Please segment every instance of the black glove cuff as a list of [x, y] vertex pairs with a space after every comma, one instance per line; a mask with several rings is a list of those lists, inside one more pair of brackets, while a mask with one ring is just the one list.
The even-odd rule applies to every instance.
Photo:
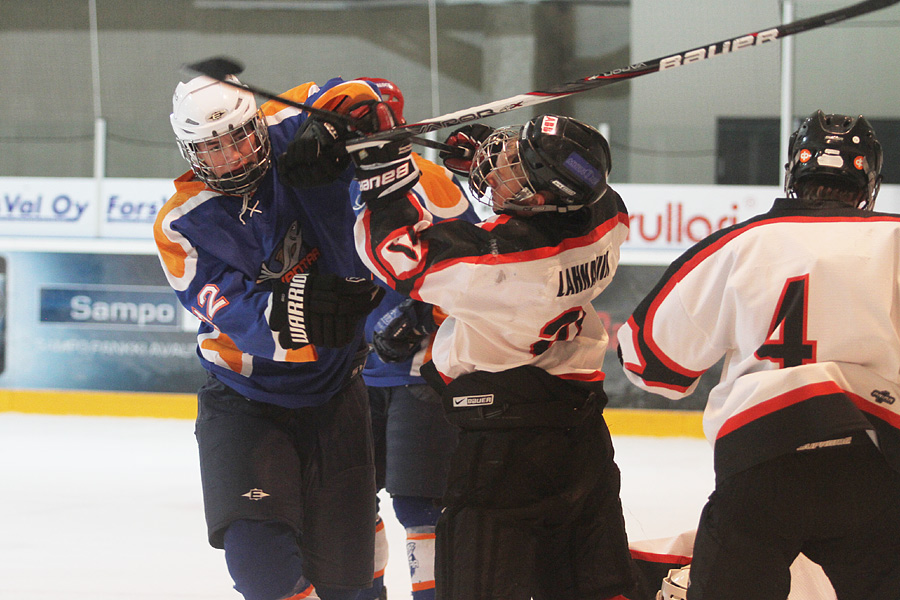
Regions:
[[410, 155], [391, 162], [375, 165], [357, 165], [357, 179], [360, 187], [361, 199], [367, 203], [374, 200], [387, 198], [402, 197], [418, 183], [420, 172], [417, 165]]
[[313, 116], [305, 120], [284, 152], [277, 159], [277, 173], [282, 184], [302, 189], [327, 185], [336, 181], [349, 165], [351, 159], [344, 150], [344, 131], [341, 125], [328, 122]]

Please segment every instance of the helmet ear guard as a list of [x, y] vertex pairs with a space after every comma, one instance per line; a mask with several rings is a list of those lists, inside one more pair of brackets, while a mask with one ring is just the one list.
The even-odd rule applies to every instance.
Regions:
[[871, 125], [862, 115], [855, 117], [837, 114], [826, 114], [819, 109], [803, 121], [796, 131], [791, 135], [788, 146], [788, 155], [785, 167], [785, 194], [790, 197], [797, 197], [801, 182], [813, 179], [826, 183], [830, 181], [838, 188], [851, 190], [855, 188], [864, 194], [864, 200], [859, 203], [858, 208], [872, 210], [880, 187], [883, 158], [882, 148]]

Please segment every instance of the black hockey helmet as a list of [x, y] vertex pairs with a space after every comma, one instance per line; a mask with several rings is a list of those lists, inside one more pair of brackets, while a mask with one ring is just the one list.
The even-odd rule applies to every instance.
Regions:
[[[553, 115], [540, 115], [519, 128], [499, 128], [483, 142], [476, 153], [470, 175], [470, 186], [477, 197], [493, 204], [495, 211], [514, 210], [567, 212], [577, 210], [598, 201], [608, 189], [607, 178], [611, 168], [611, 158], [608, 142], [598, 130], [572, 118]], [[505, 170], [516, 175], [518, 192], [514, 197], [500, 204], [490, 201], [491, 176], [497, 178]], [[528, 205], [527, 199], [539, 192], [548, 192], [546, 201], [539, 206]], [[498, 157], [506, 153], [506, 161], [498, 165]]]
[[797, 184], [807, 178], [815, 176], [832, 179], [840, 185], [854, 187], [865, 192], [865, 200], [858, 206], [872, 211], [882, 178], [881, 172], [883, 160], [882, 148], [871, 125], [862, 115], [855, 117], [838, 114], [826, 114], [819, 109], [803, 121], [790, 138], [788, 149], [788, 161], [785, 166], [785, 191], [788, 196], [797, 197]]

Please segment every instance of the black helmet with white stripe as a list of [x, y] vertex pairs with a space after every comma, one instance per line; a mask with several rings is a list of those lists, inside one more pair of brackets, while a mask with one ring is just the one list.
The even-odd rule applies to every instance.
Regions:
[[857, 207], [872, 211], [882, 178], [882, 148], [871, 125], [862, 115], [855, 117], [838, 114], [827, 114], [819, 110], [803, 121], [799, 128], [791, 136], [788, 149], [788, 161], [785, 166], [785, 192], [790, 197], [799, 197], [804, 183], [814, 178], [818, 185], [831, 185], [836, 188], [852, 191], [856, 189], [860, 191]]
[[[608, 142], [598, 130], [572, 118], [553, 115], [540, 115], [519, 128], [499, 128], [481, 143], [475, 155], [470, 173], [470, 187], [477, 198], [493, 206], [495, 212], [510, 211], [542, 212], [550, 211], [565, 212], [574, 211], [598, 201], [608, 189], [607, 178], [612, 166]], [[533, 202], [536, 195], [540, 195], [540, 202]]]

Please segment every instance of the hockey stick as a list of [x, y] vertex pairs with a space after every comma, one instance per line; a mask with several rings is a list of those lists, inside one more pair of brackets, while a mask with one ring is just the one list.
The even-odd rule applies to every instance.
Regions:
[[[182, 65], [183, 69], [209, 77], [232, 87], [249, 91], [262, 97], [317, 115], [346, 126], [354, 126], [357, 122], [346, 115], [290, 100], [268, 91], [243, 83], [236, 83], [226, 78], [230, 75], [237, 75], [243, 72], [244, 66], [236, 60], [222, 56], [205, 59], [194, 63]], [[459, 153], [460, 149], [430, 139], [417, 137], [413, 134], [405, 134], [397, 138], [410, 137], [412, 142], [422, 146], [448, 151], [452, 153]]]
[[897, 4], [900, 0], [865, 0], [849, 6], [764, 30], [698, 47], [682, 52], [639, 63], [555, 86], [545, 90], [538, 90], [468, 108], [368, 136], [363, 140], [348, 140], [347, 145], [348, 151], [376, 140], [398, 139], [467, 123], [514, 110], [563, 98], [573, 94], [610, 85], [619, 82], [701, 61], [710, 58], [775, 41], [786, 37], [843, 21]]

